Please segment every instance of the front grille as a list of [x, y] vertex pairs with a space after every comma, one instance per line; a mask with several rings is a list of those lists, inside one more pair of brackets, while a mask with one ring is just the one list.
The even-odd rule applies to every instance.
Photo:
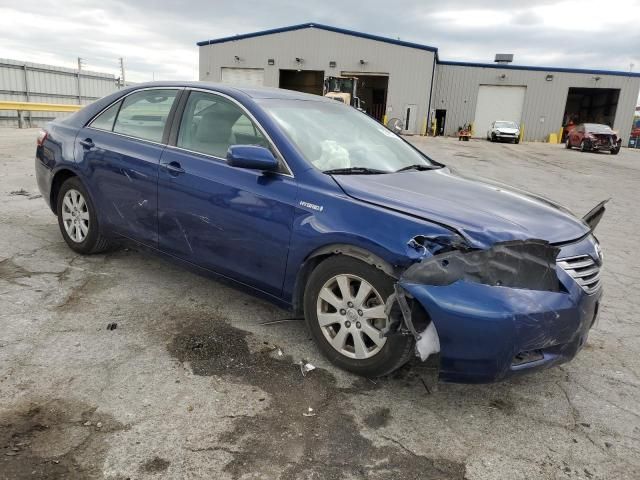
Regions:
[[600, 287], [601, 283], [600, 276], [600, 267], [589, 255], [582, 255], [580, 256], [558, 259], [557, 264], [570, 275], [586, 293], [591, 294], [595, 293]]

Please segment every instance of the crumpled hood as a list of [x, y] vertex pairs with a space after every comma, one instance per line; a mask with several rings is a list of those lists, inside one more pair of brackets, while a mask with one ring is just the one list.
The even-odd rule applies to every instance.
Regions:
[[367, 175], [337, 175], [333, 177], [347, 195], [360, 200], [399, 211], [453, 228], [465, 236], [475, 247], [486, 248], [498, 241], [537, 239], [547, 240], [551, 243], [565, 242], [579, 238], [589, 232], [589, 227], [565, 209], [545, 199], [513, 189], [456, 175], [447, 168], [428, 171], [411, 171], [393, 174]]

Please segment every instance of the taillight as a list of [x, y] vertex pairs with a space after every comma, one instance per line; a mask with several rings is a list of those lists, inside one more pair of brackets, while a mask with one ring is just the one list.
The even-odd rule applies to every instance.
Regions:
[[42, 146], [48, 135], [48, 134], [45, 130], [41, 129], [39, 132], [37, 140], [37, 146]]

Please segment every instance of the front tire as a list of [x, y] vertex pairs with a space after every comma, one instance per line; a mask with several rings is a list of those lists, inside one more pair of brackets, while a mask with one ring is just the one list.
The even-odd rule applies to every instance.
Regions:
[[565, 144], [566, 149], [570, 149], [572, 148], [571, 143], [569, 138], [567, 137]]
[[587, 141], [583, 140], [582, 140], [580, 144], [580, 148], [582, 152], [587, 152], [591, 151], [591, 143]]
[[56, 209], [59, 227], [65, 241], [72, 250], [82, 254], [98, 253], [108, 249], [110, 245], [108, 240], [101, 235], [95, 208], [85, 187], [78, 177], [71, 177], [65, 181], [58, 192]]
[[617, 145], [617, 146], [612, 149], [611, 149], [610, 153], [613, 155], [617, 155], [619, 153], [621, 146], [622, 145]]
[[318, 265], [311, 274], [306, 285], [304, 300], [304, 310], [306, 322], [317, 345], [327, 359], [340, 368], [362, 376], [375, 377], [388, 374], [404, 365], [411, 357], [414, 345], [413, 336], [395, 335], [380, 338], [379, 331], [387, 326], [388, 320], [385, 311], [385, 302], [393, 292], [393, 280], [380, 270], [356, 259], [342, 255], [337, 255], [329, 258]]

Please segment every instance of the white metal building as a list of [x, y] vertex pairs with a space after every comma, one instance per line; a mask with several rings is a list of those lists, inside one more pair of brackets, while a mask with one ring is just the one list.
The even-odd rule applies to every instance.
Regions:
[[497, 64], [484, 64], [443, 61], [439, 59], [437, 48], [314, 23], [298, 25], [199, 42], [200, 80], [250, 85], [260, 85], [285, 88], [321, 94], [325, 77], [342, 75], [358, 77], [360, 86], [358, 93], [368, 113], [381, 120], [395, 117], [402, 120], [407, 132], [421, 135], [432, 128], [439, 134], [452, 135], [464, 124], [473, 123], [475, 136], [484, 136], [492, 120], [515, 120], [523, 125], [526, 140], [545, 141], [550, 133], [556, 133], [567, 121], [608, 123], [621, 134], [626, 144], [640, 87], [640, 77], [638, 73]]

